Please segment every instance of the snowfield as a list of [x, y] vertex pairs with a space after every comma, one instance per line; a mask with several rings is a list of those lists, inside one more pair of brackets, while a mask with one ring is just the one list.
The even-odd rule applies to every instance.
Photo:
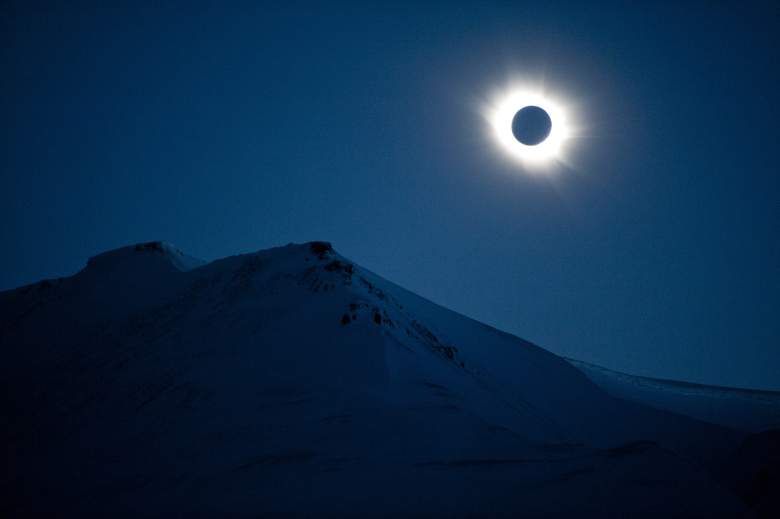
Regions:
[[[0, 369], [5, 386], [2, 417], [7, 459], [3, 480], [2, 516], [344, 516], [703, 517], [732, 517], [772, 509], [771, 487], [777, 465], [766, 464], [775, 440], [751, 441], [746, 430], [777, 412], [780, 402], [773, 394], [758, 414], [740, 407], [729, 392], [721, 399], [727, 408], [740, 408], [744, 427], [736, 427], [728, 411], [690, 412], [690, 404], [660, 405], [655, 400], [617, 390], [593, 367], [569, 362], [537, 346], [440, 307], [385, 280], [336, 253], [325, 241], [291, 245], [203, 263], [162, 242], [149, 242], [97, 255], [77, 274], [0, 293], [0, 343], [4, 360]], [[769, 491], [753, 482], [769, 473]], [[750, 447], [750, 465], [736, 454]]]
[[759, 432], [772, 429], [780, 429], [780, 392], [753, 390], [705, 385], [630, 375], [572, 359], [566, 359], [582, 371], [595, 383], [614, 396], [664, 410], [693, 417], [700, 420], [750, 432]]

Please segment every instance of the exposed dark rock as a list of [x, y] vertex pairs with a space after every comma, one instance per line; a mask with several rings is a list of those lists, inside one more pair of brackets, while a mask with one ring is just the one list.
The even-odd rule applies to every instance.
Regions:
[[162, 247], [162, 242], [158, 241], [152, 241], [154, 242], [149, 242], [136, 244], [135, 249], [136, 251], [140, 251], [149, 250], [159, 252], [164, 252], [163, 245]]
[[328, 242], [319, 241], [315, 241], [310, 243], [310, 248], [311, 252], [317, 256], [321, 260], [325, 259], [326, 255], [327, 255], [333, 251], [332, 245]]

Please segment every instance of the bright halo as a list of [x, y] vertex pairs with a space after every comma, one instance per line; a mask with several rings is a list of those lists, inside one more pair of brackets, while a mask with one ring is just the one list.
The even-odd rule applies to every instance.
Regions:
[[[536, 167], [546, 167], [563, 161], [564, 147], [567, 141], [572, 135], [572, 130], [563, 104], [540, 91], [526, 88], [514, 88], [496, 97], [495, 101], [484, 110], [484, 114], [491, 128], [493, 136], [501, 148], [512, 158], [527, 166]], [[513, 118], [518, 111], [527, 106], [536, 106], [546, 111], [551, 120], [551, 129], [547, 138], [537, 145], [526, 145], [517, 140], [512, 130]]]

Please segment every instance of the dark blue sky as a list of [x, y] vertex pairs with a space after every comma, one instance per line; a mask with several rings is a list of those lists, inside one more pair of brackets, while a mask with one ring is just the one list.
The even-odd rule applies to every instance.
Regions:
[[[396, 6], [328, 3], [323, 8], [289, 2], [241, 7], [176, 6], [117, 9], [5, 2], [0, 6], [2, 151], [0, 178], [0, 289], [78, 271], [91, 254], [133, 242], [162, 238], [205, 260], [312, 238], [329, 240], [346, 256], [430, 299], [562, 354], [633, 373], [717, 384], [780, 389], [780, 184], [778, 180], [780, 11], [775, 3], [651, 2], [629, 9], [618, 3], [410, 3]], [[513, 75], [544, 80], [576, 105], [588, 131], [571, 156], [572, 167], [552, 177], [528, 176], [491, 146], [477, 104]]]

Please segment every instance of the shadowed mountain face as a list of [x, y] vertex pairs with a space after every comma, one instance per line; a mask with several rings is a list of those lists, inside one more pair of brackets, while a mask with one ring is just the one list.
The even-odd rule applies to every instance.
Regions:
[[568, 362], [538, 347], [433, 304], [377, 276], [336, 253], [327, 242], [291, 245], [203, 264], [168, 245], [154, 241], [98, 255], [77, 275], [0, 293], [0, 340], [5, 361], [0, 370], [7, 387], [2, 414], [8, 462], [2, 485], [11, 499], [2, 504], [4, 516], [52, 513], [88, 515], [391, 515], [660, 516], [734, 516], [744, 511], [747, 502], [723, 487], [722, 468], [731, 462], [743, 435], [734, 430], [611, 396]]

